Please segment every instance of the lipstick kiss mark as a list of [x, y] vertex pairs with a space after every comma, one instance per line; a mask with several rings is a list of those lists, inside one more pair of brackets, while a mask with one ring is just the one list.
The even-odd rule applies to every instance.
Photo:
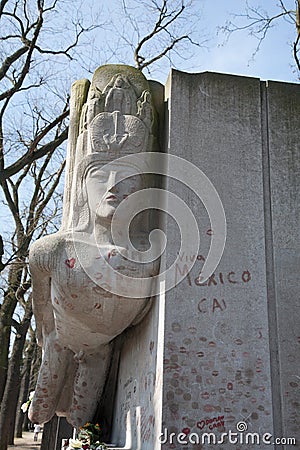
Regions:
[[65, 263], [68, 268], [73, 269], [75, 265], [75, 260], [76, 262], [75, 258], [73, 258], [65, 260]]

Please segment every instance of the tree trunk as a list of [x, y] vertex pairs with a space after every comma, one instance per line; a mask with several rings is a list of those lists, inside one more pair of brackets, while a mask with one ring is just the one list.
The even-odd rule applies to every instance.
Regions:
[[30, 380], [29, 391], [33, 391], [34, 390], [37, 383], [37, 381], [42, 359], [42, 348], [37, 344], [36, 340], [36, 336], [34, 334], [34, 340], [35, 344], [33, 357], [32, 360], [30, 376]]
[[1, 406], [0, 419], [0, 450], [7, 450], [8, 444], [13, 445], [13, 436], [15, 421], [15, 417], [16, 411], [20, 388], [20, 368], [22, 359], [22, 355], [27, 332], [29, 327], [32, 315], [32, 310], [31, 299], [30, 299], [26, 308], [25, 315], [21, 323], [18, 328], [13, 347], [7, 374], [7, 380]]
[[12, 316], [16, 306], [17, 302], [14, 295], [8, 295], [5, 299], [0, 311], [0, 403], [2, 399], [4, 392], [7, 377], [8, 365], [8, 361], [9, 347], [11, 331], [11, 322]]
[[9, 270], [8, 281], [9, 288], [5, 293], [3, 302], [0, 308], [0, 402], [2, 402], [7, 377], [9, 348], [11, 333], [12, 319], [17, 303], [16, 292], [21, 283], [21, 279], [24, 263], [20, 261], [11, 265]]
[[20, 394], [16, 414], [16, 423], [15, 436], [22, 439], [22, 433], [24, 420], [26, 415], [21, 409], [21, 405], [27, 401], [29, 396], [29, 389], [31, 369], [35, 347], [37, 345], [31, 336], [31, 341], [29, 342], [26, 350], [25, 351], [26, 355], [24, 359], [23, 370], [23, 374], [21, 382]]

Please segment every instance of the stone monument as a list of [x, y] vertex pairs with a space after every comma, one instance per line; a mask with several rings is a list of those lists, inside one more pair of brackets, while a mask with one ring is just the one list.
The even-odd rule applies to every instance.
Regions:
[[[73, 84], [72, 91], [63, 219], [60, 231], [35, 242], [30, 251], [30, 265], [33, 287], [33, 305], [36, 322], [38, 343], [43, 346], [43, 358], [34, 397], [30, 407], [29, 418], [34, 423], [46, 423], [56, 414], [64, 417], [76, 428], [92, 420], [106, 380], [111, 357], [111, 342], [128, 327], [139, 322], [151, 306], [152, 278], [158, 273], [159, 259], [141, 265], [133, 261], [128, 248], [118, 246], [112, 236], [112, 217], [119, 236], [121, 243], [128, 230], [127, 214], [114, 215], [120, 203], [135, 192], [147, 187], [147, 179], [138, 159], [134, 159], [134, 154], [155, 150], [155, 113], [149, 85], [141, 72], [131, 67], [107, 65], [99, 68], [95, 73], [91, 83], [87, 80], [79, 80]], [[129, 231], [133, 247], [142, 251], [148, 248], [148, 225], [147, 218], [136, 220]], [[126, 290], [126, 279], [133, 273], [140, 281], [134, 294]], [[126, 202], [126, 208], [129, 215], [132, 202]]]
[[[202, 170], [215, 186], [223, 203], [227, 224], [227, 239], [223, 255], [218, 266], [204, 284], [199, 277], [208, 254], [212, 238], [216, 232], [202, 203], [187, 187], [173, 179], [171, 172], [165, 184], [167, 190], [178, 195], [192, 210], [199, 226], [200, 246], [191, 251], [177, 246], [180, 239], [175, 221], [168, 217], [164, 227], [168, 240], [165, 255], [166, 266], [178, 258], [172, 275], [175, 286], [167, 292], [162, 284], [161, 293], [150, 312], [141, 324], [127, 331], [120, 361], [113, 428], [112, 441], [126, 448], [148, 450], [173, 449], [206, 450], [213, 448], [246, 450], [275, 448], [280, 450], [299, 447], [300, 437], [299, 390], [299, 357], [300, 305], [298, 301], [300, 286], [298, 274], [300, 245], [299, 235], [300, 185], [299, 130], [300, 96], [299, 85], [214, 73], [191, 74], [172, 70], [166, 86], [166, 146], [171, 154], [183, 158]], [[190, 239], [196, 242], [195, 236], [188, 231]], [[190, 271], [188, 265], [192, 260], [194, 265]]]
[[[46, 422], [56, 411], [76, 426], [92, 416], [106, 380], [113, 339], [123, 345], [115, 369], [114, 401], [109, 391], [103, 397], [112, 405], [111, 442], [119, 449], [133, 450], [206, 449], [242, 450], [275, 448], [282, 450], [300, 442], [299, 388], [299, 353], [300, 306], [297, 300], [300, 288], [299, 279], [299, 134], [300, 95], [299, 85], [264, 81], [258, 79], [213, 73], [189, 74], [172, 70], [165, 89], [165, 122], [158, 121], [153, 103], [155, 96], [143, 76], [133, 69], [121, 66], [107, 66], [96, 71], [92, 83], [81, 81], [73, 85], [63, 224], [60, 232], [37, 242], [31, 250], [31, 268], [33, 277], [34, 305], [39, 337], [44, 346], [44, 357], [31, 414], [33, 421]], [[126, 249], [112, 242], [111, 233], [115, 222], [109, 218], [116, 215], [116, 236], [124, 237], [125, 216], [117, 214], [114, 184], [123, 198], [148, 185], [150, 168], [141, 167], [139, 158], [132, 158], [130, 164], [118, 156], [138, 155], [158, 149], [154, 125], [159, 126], [163, 151], [160, 155], [162, 164], [152, 172], [166, 176], [162, 182], [167, 196], [163, 200], [164, 209], [168, 212], [173, 200], [169, 193], [177, 194], [176, 210], [182, 202], [188, 206], [198, 227], [197, 234], [188, 219], [181, 227], [172, 215], [164, 216], [162, 221], [167, 243], [161, 258], [139, 264], [126, 258]], [[218, 198], [223, 205], [227, 223], [227, 239], [222, 258], [206, 279], [203, 274], [214, 242], [221, 244], [219, 222], [213, 219]], [[141, 221], [137, 219], [131, 226], [131, 239], [136, 247], [148, 253], [150, 216]], [[167, 153], [180, 160], [177, 172], [165, 170]], [[125, 276], [135, 273], [142, 283], [133, 286]], [[119, 275], [113, 280], [108, 267], [119, 268]], [[128, 203], [128, 215], [134, 216], [135, 212]], [[198, 169], [199, 179], [192, 175], [193, 169]], [[211, 183], [219, 195], [214, 197]], [[119, 177], [124, 179], [118, 186]]]

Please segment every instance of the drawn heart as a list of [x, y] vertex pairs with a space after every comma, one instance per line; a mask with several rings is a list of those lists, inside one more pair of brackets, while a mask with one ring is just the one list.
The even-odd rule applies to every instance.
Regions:
[[188, 435], [190, 432], [191, 431], [190, 428], [186, 427], [187, 428], [183, 428], [182, 431], [185, 435]]
[[202, 421], [197, 422], [197, 427], [201, 430], [204, 428], [205, 424], [205, 420], [200, 420]]
[[65, 263], [67, 267], [73, 269], [75, 265], [75, 260], [76, 262], [75, 258], [73, 258], [65, 260]]

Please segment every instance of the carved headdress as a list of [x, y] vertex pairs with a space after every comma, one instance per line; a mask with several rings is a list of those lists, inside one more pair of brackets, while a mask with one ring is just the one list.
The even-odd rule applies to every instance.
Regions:
[[126, 155], [148, 151], [156, 151], [153, 147], [154, 143], [155, 115], [148, 82], [140, 71], [130, 66], [116, 65], [108, 65], [98, 68], [95, 72], [91, 83], [87, 80], [79, 80], [73, 84], [71, 94], [70, 121], [64, 202], [62, 231], [72, 227], [73, 219], [73, 212], [76, 216], [76, 198], [82, 182], [81, 178], [85, 164], [90, 164], [91, 158], [95, 161], [105, 163]]

